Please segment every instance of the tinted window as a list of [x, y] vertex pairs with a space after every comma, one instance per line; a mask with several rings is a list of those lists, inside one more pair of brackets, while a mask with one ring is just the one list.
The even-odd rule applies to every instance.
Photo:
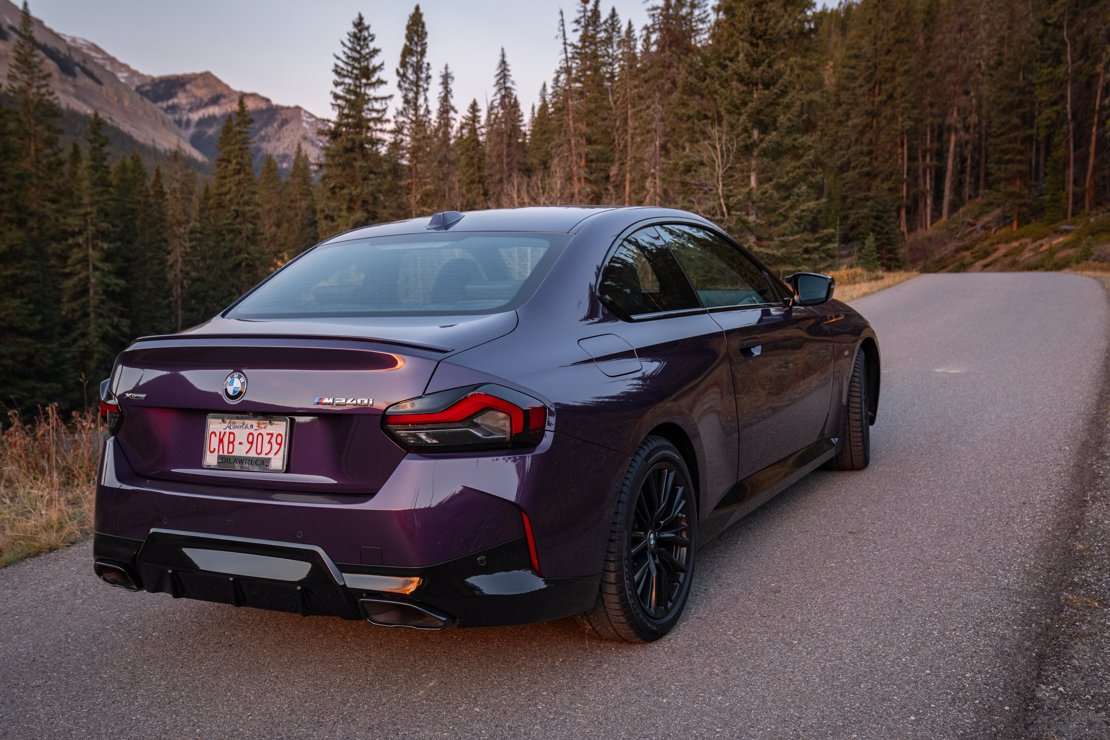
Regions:
[[696, 227], [681, 225], [668, 225], [661, 228], [670, 247], [693, 285], [701, 304], [707, 307], [754, 305], [779, 302], [762, 269], [734, 246], [711, 232]]
[[315, 248], [274, 275], [233, 309], [230, 316], [244, 318], [309, 317], [316, 316], [488, 313], [513, 307], [526, 298], [545, 273], [556, 252], [568, 239], [562, 235], [526, 235], [461, 233], [395, 236], [353, 240]]
[[652, 227], [637, 232], [625, 240], [610, 259], [602, 274], [600, 293], [620, 314], [630, 316], [695, 308], [699, 307], [697, 298], [673, 256], [662, 241], [656, 229]]

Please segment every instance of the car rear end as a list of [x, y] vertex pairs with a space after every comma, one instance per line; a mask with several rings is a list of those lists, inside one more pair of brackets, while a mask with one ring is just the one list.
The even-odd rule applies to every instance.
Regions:
[[140, 339], [122, 352], [102, 390], [101, 410], [110, 423], [97, 484], [94, 552], [96, 573], [111, 585], [189, 598], [422, 628], [541, 621], [588, 608], [596, 594], [598, 577], [567, 561], [545, 563], [535, 532], [572, 533], [574, 524], [539, 494], [567, 477], [567, 462], [587, 454], [580, 442], [554, 434], [555, 410], [546, 400], [504, 378], [461, 376], [444, 391], [425, 394], [443, 359], [503, 337], [516, 327], [515, 308], [534, 291], [568, 239], [566, 235], [464, 233], [401, 235], [338, 242], [311, 250], [214, 320], [182, 334]]

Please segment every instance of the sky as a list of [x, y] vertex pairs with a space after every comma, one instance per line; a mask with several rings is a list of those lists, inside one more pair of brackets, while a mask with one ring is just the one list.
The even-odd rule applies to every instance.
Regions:
[[[87, 38], [138, 71], [154, 75], [210, 71], [237, 90], [259, 93], [282, 105], [299, 105], [319, 116], [331, 118], [332, 55], [338, 52], [356, 14], [361, 11], [375, 34], [391, 93], [408, 17], [415, 3], [407, 0], [316, 0], [30, 0], [31, 13], [59, 33]], [[434, 75], [431, 102], [434, 110], [439, 71], [447, 62], [455, 75], [454, 104], [462, 112], [474, 97], [485, 110], [501, 46], [505, 48], [524, 111], [536, 101], [541, 83], [550, 79], [558, 61], [558, 11], [562, 7], [570, 22], [579, 7], [579, 0], [424, 0], [420, 3], [428, 30], [428, 58]], [[623, 22], [631, 19], [638, 30], [648, 20], [645, 0], [611, 0], [602, 3], [603, 13], [615, 6]]]

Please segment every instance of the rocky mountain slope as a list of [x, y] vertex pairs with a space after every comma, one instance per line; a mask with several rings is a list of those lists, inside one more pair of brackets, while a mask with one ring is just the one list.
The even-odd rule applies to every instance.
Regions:
[[[161, 109], [189, 138], [192, 145], [207, 156], [214, 157], [220, 131], [226, 117], [236, 109], [239, 93], [210, 72], [148, 78], [136, 86], [136, 91]], [[314, 116], [298, 106], [275, 105], [270, 99], [254, 93], [243, 93], [245, 104], [253, 119], [252, 138], [258, 164], [267, 155], [273, 156], [282, 170], [290, 168], [297, 145], [301, 146], [312, 162], [320, 159], [323, 144], [325, 121]]]
[[[178, 149], [199, 162], [208, 161], [189, 141], [188, 136], [164, 113], [107, 70], [90, 55], [37, 20], [33, 23], [35, 36], [46, 59], [54, 89], [63, 107], [88, 115], [95, 110], [109, 123], [141, 143], [166, 151]], [[0, 0], [0, 80], [6, 79], [20, 22], [20, 9], [8, 0]]]
[[[227, 115], [235, 110], [240, 93], [209, 72], [154, 77], [135, 69], [87, 39], [56, 33], [36, 18], [35, 34], [52, 76], [53, 86], [63, 107], [88, 115], [97, 110], [102, 118], [138, 142], [166, 152], [177, 150], [205, 165], [214, 158], [220, 130]], [[320, 160], [326, 122], [300, 107], [278, 105], [257, 93], [243, 93], [254, 122], [252, 133], [255, 162], [260, 165], [267, 154], [273, 156], [282, 170], [289, 169], [298, 143], [313, 162]], [[6, 76], [19, 26], [20, 9], [9, 0], [0, 0], [0, 85]]]

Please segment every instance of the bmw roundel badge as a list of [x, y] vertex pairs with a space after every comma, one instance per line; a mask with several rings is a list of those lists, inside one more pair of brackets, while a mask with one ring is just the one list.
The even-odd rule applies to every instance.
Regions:
[[242, 399], [245, 394], [247, 387], [247, 378], [242, 372], [236, 371], [229, 374], [225, 379], [223, 391], [227, 401], [236, 402]]

